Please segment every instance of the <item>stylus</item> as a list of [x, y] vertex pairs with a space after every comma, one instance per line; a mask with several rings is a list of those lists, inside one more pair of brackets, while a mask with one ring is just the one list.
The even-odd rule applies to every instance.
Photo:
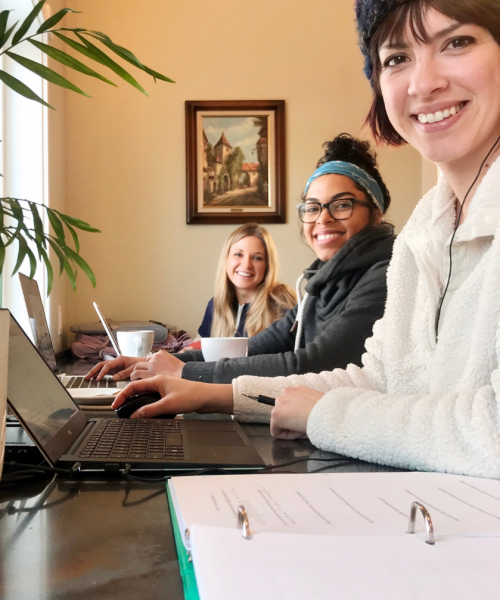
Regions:
[[258, 401], [257, 402], [271, 406], [275, 406], [275, 399], [273, 398], [261, 395], [253, 395], [244, 393], [242, 395], [254, 400]]

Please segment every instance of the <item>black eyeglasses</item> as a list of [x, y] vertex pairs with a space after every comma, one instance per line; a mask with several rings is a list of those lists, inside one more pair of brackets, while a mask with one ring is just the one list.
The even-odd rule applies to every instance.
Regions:
[[300, 220], [304, 223], [312, 223], [317, 221], [323, 209], [326, 209], [331, 217], [336, 220], [344, 220], [350, 218], [353, 212], [354, 204], [358, 204], [369, 208], [370, 204], [358, 200], [350, 199], [341, 199], [339, 200], [332, 200], [329, 202], [324, 204], [317, 201], [310, 201], [297, 205], [298, 212]]

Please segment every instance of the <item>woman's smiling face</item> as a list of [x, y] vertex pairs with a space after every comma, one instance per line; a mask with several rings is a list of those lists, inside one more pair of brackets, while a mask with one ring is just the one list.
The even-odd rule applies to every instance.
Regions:
[[[337, 220], [331, 217], [327, 209], [323, 209], [315, 223], [303, 223], [304, 235], [308, 244], [320, 260], [328, 262], [349, 239], [370, 224], [371, 211], [369, 207], [354, 203], [351, 217], [344, 220]], [[337, 174], [327, 174], [313, 180], [307, 192], [305, 202], [317, 201], [324, 205], [332, 200], [357, 200], [364, 203], [369, 202], [365, 193], [359, 189], [352, 179], [346, 176]], [[376, 219], [380, 222], [380, 218]]]
[[388, 117], [396, 131], [426, 158], [443, 166], [453, 164], [459, 166], [466, 161], [476, 161], [484, 158], [500, 132], [500, 48], [488, 30], [473, 24], [460, 24], [432, 8], [426, 12], [424, 22], [430, 43], [424, 43], [415, 39], [407, 28], [403, 43], [392, 44], [387, 41], [382, 44], [379, 51], [381, 66], [380, 85]]
[[261, 240], [254, 236], [248, 236], [241, 239], [230, 247], [226, 263], [226, 270], [228, 279], [232, 282], [237, 290], [251, 291], [257, 288], [259, 284], [263, 281], [265, 276], [267, 263], [265, 246]]

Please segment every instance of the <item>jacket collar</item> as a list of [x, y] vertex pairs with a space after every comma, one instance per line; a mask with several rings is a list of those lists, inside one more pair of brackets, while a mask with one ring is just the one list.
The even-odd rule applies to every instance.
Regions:
[[[442, 253], [442, 249], [448, 245], [454, 228], [456, 213], [455, 206], [456, 198], [442, 172], [437, 185], [426, 194], [418, 204], [403, 231], [406, 240], [414, 254], [427, 253], [433, 249]], [[481, 181], [471, 202], [467, 216], [463, 224], [458, 228], [455, 238], [456, 242], [467, 241], [481, 237], [495, 235], [500, 225], [500, 195], [498, 191], [500, 187], [500, 157], [492, 165]]]

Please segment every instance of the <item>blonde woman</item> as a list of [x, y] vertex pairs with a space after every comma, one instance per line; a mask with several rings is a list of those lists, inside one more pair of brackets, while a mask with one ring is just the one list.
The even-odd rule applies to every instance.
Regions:
[[231, 233], [222, 249], [217, 269], [214, 296], [208, 304], [203, 321], [198, 331], [199, 337], [227, 337], [238, 336], [251, 337], [265, 329], [296, 304], [296, 295], [287, 285], [278, 283], [278, 255], [273, 239], [265, 228], [255, 223], [250, 223], [241, 226]]

